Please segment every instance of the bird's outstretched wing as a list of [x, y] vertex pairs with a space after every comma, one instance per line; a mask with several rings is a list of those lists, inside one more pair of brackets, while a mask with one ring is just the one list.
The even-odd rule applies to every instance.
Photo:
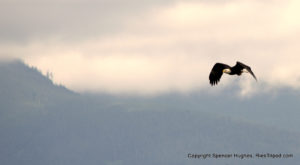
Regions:
[[220, 63], [216, 63], [213, 67], [210, 73], [209, 77], [210, 83], [212, 86], [217, 84], [220, 80], [223, 73], [223, 70], [231, 67], [225, 64]]
[[255, 75], [252, 71], [250, 67], [238, 61], [237, 62], [235, 67], [241, 68], [241, 70], [245, 69], [253, 76], [256, 81], [257, 81], [257, 79]]

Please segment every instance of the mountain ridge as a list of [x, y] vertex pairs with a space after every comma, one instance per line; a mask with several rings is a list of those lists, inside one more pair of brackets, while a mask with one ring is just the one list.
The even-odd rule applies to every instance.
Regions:
[[[75, 93], [63, 87], [53, 84], [51, 80], [41, 74], [37, 69], [31, 68], [21, 62], [11, 64], [0, 64], [1, 90], [0, 95], [1, 99], [0, 122], [0, 163], [9, 165], [20, 164], [36, 165], [41, 164], [73, 164], [101, 164], [108, 165], [117, 164], [121, 165], [144, 164], [162, 164], [166, 165], [183, 164], [252, 164], [296, 164], [300, 162], [299, 155], [300, 138], [299, 133], [285, 130], [281, 128], [267, 126], [258, 122], [245, 122], [239, 115], [235, 118], [227, 114], [236, 111], [245, 106], [251, 107], [252, 102], [242, 101], [234, 107], [225, 103], [232, 103], [234, 98], [218, 100], [219, 106], [215, 102], [216, 96], [207, 97], [200, 94], [194, 94], [190, 97], [177, 94], [172, 94], [150, 98], [130, 97], [121, 97], [103, 94], [96, 95], [82, 94]], [[186, 158], [188, 153], [202, 154], [207, 153], [215, 153], [226, 154], [235, 153], [240, 154], [247, 153], [251, 154], [260, 153], [292, 153], [295, 157], [288, 159], [266, 159], [262, 160], [255, 158], [246, 160], [234, 159], [217, 159], [200, 160]], [[248, 111], [241, 109], [242, 113]]]

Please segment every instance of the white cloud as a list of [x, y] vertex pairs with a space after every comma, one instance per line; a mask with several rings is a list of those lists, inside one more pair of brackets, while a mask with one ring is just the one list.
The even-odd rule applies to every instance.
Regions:
[[[260, 83], [265, 84], [265, 86], [258, 85], [249, 75], [240, 79], [241, 95], [246, 96], [262, 90], [260, 88], [270, 88], [291, 87], [299, 90], [300, 85], [299, 60], [300, 49], [298, 45], [300, 39], [299, 20], [297, 16], [300, 12], [300, 4], [297, 0], [285, 1], [255, 1], [245, 0], [243, 1], [232, 1], [220, 4], [214, 3], [188, 2], [179, 2], [175, 4], [141, 12], [136, 16], [127, 18], [119, 33], [98, 36], [74, 42], [58, 37], [49, 37], [32, 40], [26, 43], [0, 43], [2, 56], [8, 56], [20, 57], [30, 64], [36, 66], [44, 71], [53, 71], [55, 82], [64, 84], [74, 90], [79, 91], [103, 91], [117, 93], [153, 94], [170, 91], [177, 91], [186, 92], [198, 89], [206, 90], [209, 86], [208, 81], [208, 75], [215, 62], [223, 62], [232, 65], [238, 60], [250, 65], [257, 76]], [[221, 88], [238, 79], [225, 75], [222, 79], [221, 84], [213, 88]]]

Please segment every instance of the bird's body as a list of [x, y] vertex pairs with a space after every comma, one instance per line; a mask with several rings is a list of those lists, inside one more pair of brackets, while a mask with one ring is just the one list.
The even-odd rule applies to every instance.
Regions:
[[252, 71], [250, 67], [240, 62], [237, 62], [235, 66], [231, 67], [229, 65], [221, 63], [216, 63], [212, 69], [209, 76], [210, 83], [212, 86], [217, 84], [220, 80], [223, 73], [226, 73], [230, 75], [236, 75], [240, 76], [243, 73], [249, 73], [253, 76], [255, 80], [257, 80], [256, 77]]

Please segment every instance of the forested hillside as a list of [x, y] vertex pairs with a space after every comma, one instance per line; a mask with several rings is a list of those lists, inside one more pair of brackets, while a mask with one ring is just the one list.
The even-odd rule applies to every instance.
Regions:
[[[300, 163], [300, 136], [297, 131], [298, 123], [293, 119], [300, 115], [297, 111], [299, 95], [295, 93], [285, 92], [273, 100], [264, 96], [247, 100], [239, 100], [235, 97], [225, 97], [228, 93], [218, 96], [209, 96], [199, 93], [195, 93], [188, 95], [183, 95], [176, 93], [147, 98], [135, 96], [114, 96], [106, 94], [78, 94], [61, 85], [56, 85], [48, 78], [42, 75], [37, 69], [29, 67], [20, 61], [0, 63], [0, 164], [7, 165], [80, 165], [84, 164], [95, 165], [157, 165], [224, 164], [249, 165], [262, 164], [269, 165], [296, 164]], [[218, 158], [198, 159], [188, 158], [188, 153], [195, 154], [253, 154], [253, 158]], [[291, 158], [256, 158], [255, 153], [294, 154]], [[281, 127], [276, 124], [276, 120], [286, 125]], [[288, 123], [289, 116], [285, 113], [290, 113], [290, 123]], [[293, 124], [294, 128], [288, 129]]]

